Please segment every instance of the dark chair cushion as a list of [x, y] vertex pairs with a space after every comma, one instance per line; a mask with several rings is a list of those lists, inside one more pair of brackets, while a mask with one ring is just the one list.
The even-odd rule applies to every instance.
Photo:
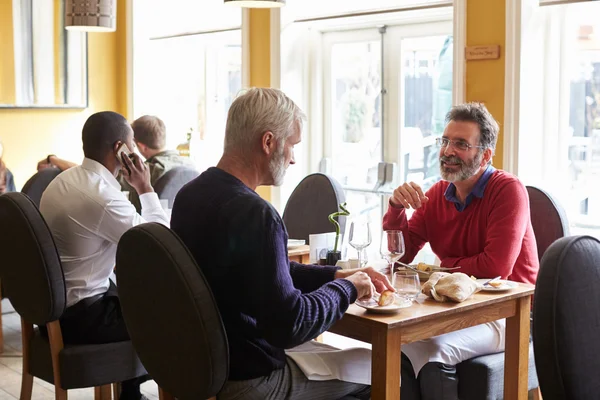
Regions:
[[163, 389], [180, 399], [204, 399], [215, 395], [222, 387], [228, 377], [229, 359], [228, 344], [223, 324], [212, 293], [204, 276], [188, 250], [176, 234], [160, 224], [148, 223], [133, 228], [124, 234], [118, 244], [116, 269], [121, 305], [129, 333], [142, 362], [150, 374]]
[[573, 400], [594, 399], [600, 397], [600, 381], [597, 377], [600, 366], [600, 342], [597, 337], [600, 330], [600, 254], [600, 240], [587, 236], [574, 236], [560, 239], [551, 245], [542, 259], [542, 263], [537, 281], [533, 307], [533, 333], [537, 370], [542, 394], [545, 399], [566, 399]]
[[[66, 345], [59, 355], [61, 372], [61, 385], [63, 389], [71, 389], [100, 386], [135, 378], [147, 373], [136, 354], [131, 341], [125, 341], [116, 343], [89, 345]], [[31, 341], [30, 364], [31, 374], [50, 383], [54, 383], [52, 364], [48, 339], [42, 336], [37, 329]]]
[[560, 204], [548, 193], [538, 188], [531, 186], [527, 186], [530, 204], [531, 221], [536, 240], [539, 258], [541, 259], [547, 248], [556, 240], [569, 235], [569, 228], [566, 213]]
[[[504, 399], [504, 366], [505, 352], [493, 354], [478, 357], [459, 364], [457, 367], [459, 378], [459, 398], [462, 400], [500, 400]], [[538, 387], [538, 383], [537, 376], [535, 372], [535, 364], [533, 347], [530, 343], [529, 356], [528, 390], [530, 390]]]
[[9, 298], [16, 311], [28, 322], [41, 325], [58, 319], [64, 313], [66, 302], [66, 292], [63, 273], [58, 254], [51, 234], [44, 220], [32, 200], [22, 193], [14, 192], [0, 196], [0, 227], [0, 252], [4, 255], [0, 267], [0, 275], [5, 296]]
[[173, 208], [173, 202], [177, 194], [182, 187], [189, 182], [199, 176], [199, 171], [183, 166], [174, 168], [168, 171], [161, 177], [157, 180], [154, 186], [154, 189], [160, 199], [165, 199], [169, 201], [169, 207]]
[[[328, 219], [329, 214], [339, 211], [339, 204], [345, 203], [345, 195], [341, 186], [335, 179], [324, 174], [316, 173], [307, 176], [300, 182], [291, 195], [287, 203], [283, 214], [283, 218], [289, 238], [306, 240], [308, 242], [310, 234], [333, 232], [335, 228]], [[345, 231], [346, 217], [338, 217], [342, 237]]]
[[33, 201], [37, 207], [39, 207], [41, 198], [43, 193], [52, 180], [62, 172], [59, 168], [47, 168], [42, 170], [41, 170], [35, 174], [27, 181], [23, 187], [22, 192], [29, 196]]

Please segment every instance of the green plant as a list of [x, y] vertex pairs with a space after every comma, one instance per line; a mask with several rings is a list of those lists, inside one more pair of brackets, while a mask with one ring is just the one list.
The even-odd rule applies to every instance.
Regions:
[[346, 208], [346, 203], [344, 203], [339, 205], [339, 206], [342, 211], [338, 211], [333, 213], [328, 216], [329, 221], [334, 225], [336, 231], [336, 235], [335, 240], [333, 252], [336, 252], [338, 247], [338, 243], [340, 234], [340, 226], [338, 221], [333, 218], [341, 216], [346, 216], [350, 215], [350, 213]]

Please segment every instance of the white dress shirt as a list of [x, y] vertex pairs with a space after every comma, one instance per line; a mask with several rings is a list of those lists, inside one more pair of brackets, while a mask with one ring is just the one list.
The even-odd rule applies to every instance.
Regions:
[[74, 305], [82, 299], [106, 292], [109, 287], [109, 279], [115, 265], [115, 258], [118, 241], [125, 232], [132, 227], [145, 222], [158, 222], [169, 227], [169, 222], [156, 193], [147, 193], [140, 196], [142, 215], [138, 214], [134, 207], [121, 191], [121, 186], [113, 175], [101, 164], [86, 157], [81, 165], [71, 168], [58, 175], [45, 190], [41, 199], [40, 210], [53, 235], [62, 264], [66, 283], [67, 297], [67, 307]]

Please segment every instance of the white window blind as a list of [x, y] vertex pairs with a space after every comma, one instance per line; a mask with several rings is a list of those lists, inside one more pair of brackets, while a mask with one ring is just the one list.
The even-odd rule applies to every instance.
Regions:
[[289, 15], [286, 15], [287, 19], [301, 20], [307, 19], [341, 15], [344, 14], [384, 10], [390, 9], [391, 10], [409, 9], [421, 7], [442, 6], [452, 6], [452, 0], [406, 0], [402, 1], [394, 0], [373, 0], [369, 1], [361, 0], [287, 0], [287, 4], [281, 11]]
[[575, 3], [590, 2], [599, 1], [597, 0], [539, 0], [539, 4], [542, 6], [556, 5], [569, 4]]
[[142, 22], [147, 26], [149, 37], [159, 37], [232, 28], [241, 26], [242, 14], [240, 7], [226, 6], [222, 0], [137, 0], [136, 6], [143, 8], [146, 20]]

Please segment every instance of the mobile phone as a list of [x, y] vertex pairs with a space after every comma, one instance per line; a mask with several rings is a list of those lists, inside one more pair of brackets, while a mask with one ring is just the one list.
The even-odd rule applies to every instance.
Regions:
[[123, 163], [122, 158], [122, 154], [124, 154], [130, 157], [131, 159], [131, 155], [127, 146], [125, 143], [122, 143], [119, 147], [117, 151], [117, 157], [120, 162]]
[[130, 158], [133, 162], [134, 157], [132, 153], [130, 153], [129, 149], [125, 143], [122, 143], [118, 149], [117, 152], [117, 157], [120, 163], [127, 169], [129, 173], [131, 172], [128, 167], [122, 160], [122, 155], [124, 154]]

